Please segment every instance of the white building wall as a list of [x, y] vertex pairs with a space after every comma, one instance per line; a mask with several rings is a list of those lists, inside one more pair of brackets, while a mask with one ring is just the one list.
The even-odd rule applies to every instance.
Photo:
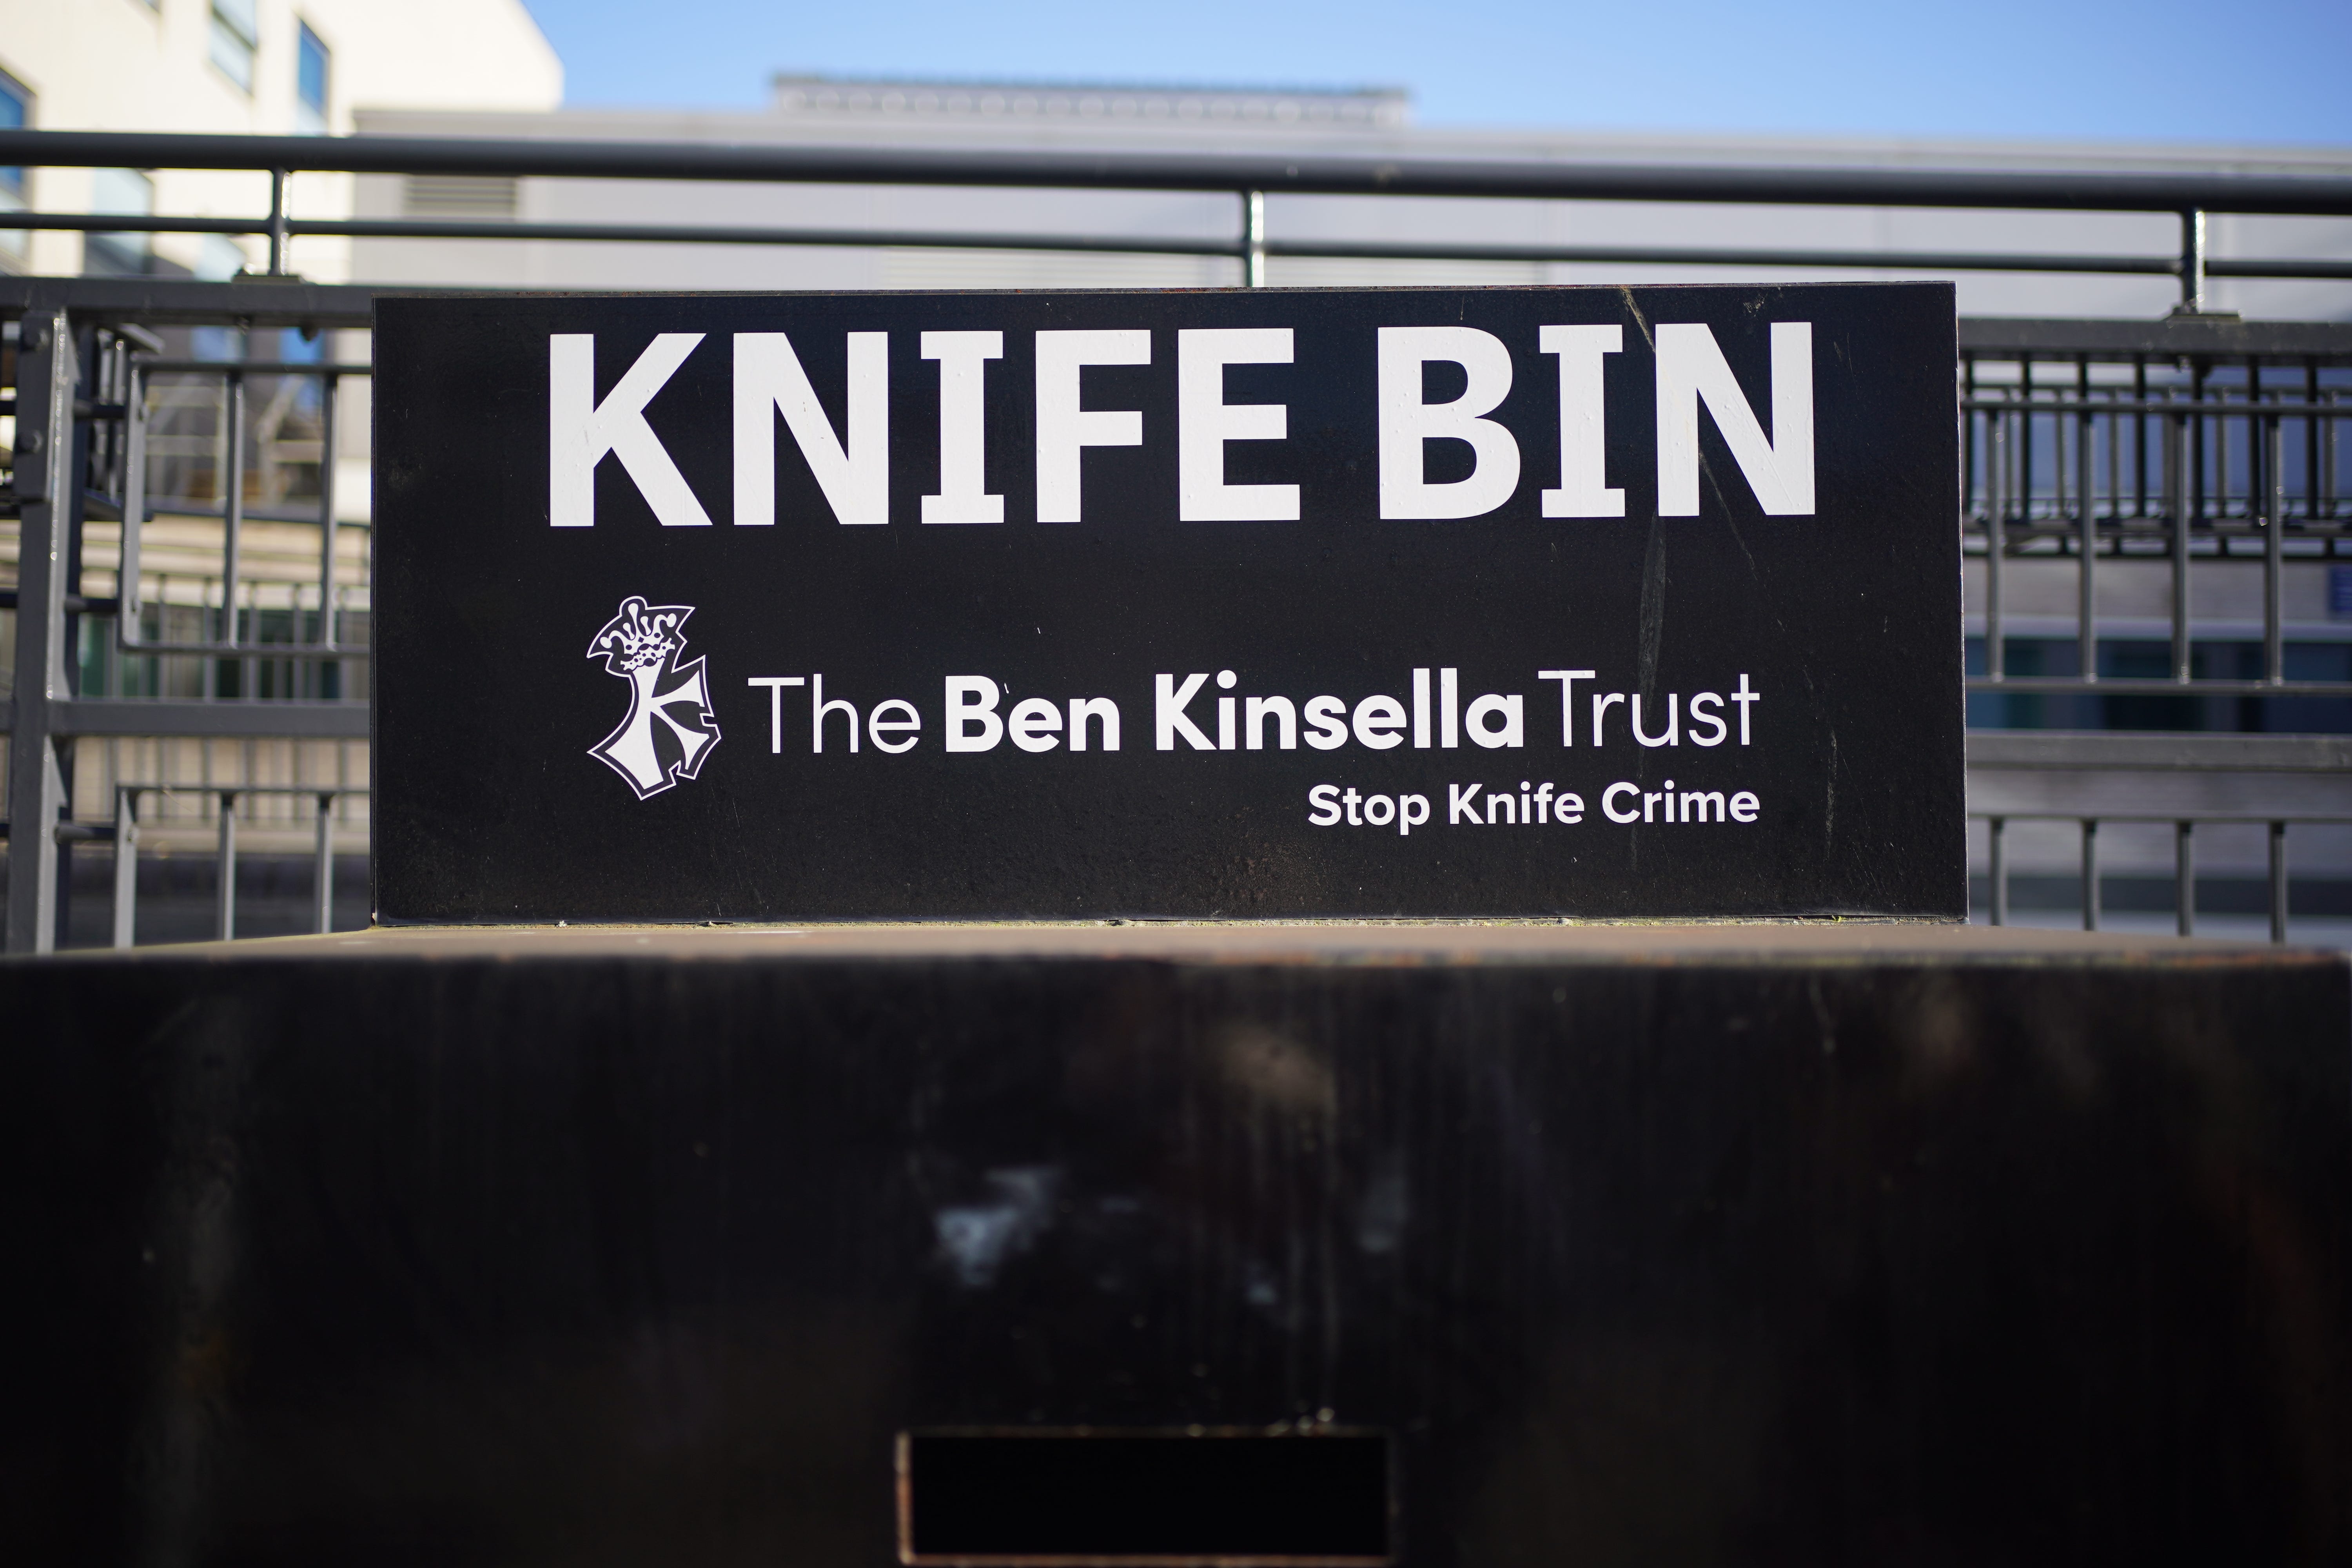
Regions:
[[[562, 100], [562, 65], [519, 0], [251, 0], [257, 36], [250, 90], [213, 63], [214, 0], [0, 0], [0, 68], [32, 91], [32, 129], [291, 134], [299, 131], [296, 90], [297, 29], [306, 24], [331, 51], [325, 129], [334, 134], [352, 132], [359, 111], [373, 109], [550, 110]], [[153, 174], [154, 211], [212, 216], [260, 216], [268, 210], [266, 175], [227, 172], [158, 171]], [[28, 172], [26, 204], [37, 210], [92, 211], [93, 171], [42, 168]], [[35, 272], [70, 273], [82, 269], [84, 239], [74, 233], [43, 233], [0, 264]], [[311, 217], [349, 216], [352, 183], [347, 175], [305, 174], [294, 181], [292, 211]], [[316, 238], [298, 242], [292, 266], [313, 279], [337, 281], [349, 274], [348, 242]], [[227, 253], [196, 237], [158, 237], [155, 254], [191, 271], [219, 271]], [[249, 239], [241, 247], [253, 266], [261, 266], [262, 242]]]

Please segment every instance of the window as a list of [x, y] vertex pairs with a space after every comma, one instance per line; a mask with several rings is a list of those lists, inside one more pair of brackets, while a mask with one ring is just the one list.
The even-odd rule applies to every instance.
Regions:
[[298, 37], [296, 128], [299, 134], [326, 134], [329, 130], [328, 114], [330, 51], [308, 25], [300, 25]]
[[[0, 130], [26, 129], [31, 121], [31, 94], [13, 79], [0, 72]], [[26, 208], [26, 170], [16, 166], [0, 166], [0, 210], [17, 211]], [[24, 257], [26, 242], [26, 230], [0, 228], [0, 252], [13, 261]]]
[[254, 60], [258, 40], [257, 0], [211, 0], [210, 56], [213, 64], [242, 89], [249, 92], [253, 86]]
[[[85, 239], [84, 273], [98, 276], [142, 275], [149, 271], [152, 238], [145, 233], [89, 233]], [[93, 169], [90, 209], [91, 213], [146, 216], [153, 211], [152, 184], [142, 172], [123, 169]]]

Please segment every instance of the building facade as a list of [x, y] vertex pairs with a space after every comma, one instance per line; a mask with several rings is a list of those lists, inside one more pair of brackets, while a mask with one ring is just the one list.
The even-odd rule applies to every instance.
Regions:
[[[0, 127], [39, 129], [289, 134], [348, 134], [366, 110], [551, 111], [562, 101], [562, 67], [519, 0], [0, 0]], [[0, 169], [0, 209], [241, 216], [268, 210], [267, 180], [252, 174], [184, 171]], [[161, 271], [221, 279], [260, 260], [257, 242], [219, 237], [0, 233], [0, 268], [37, 273]], [[294, 209], [317, 217], [348, 214], [352, 192], [349, 176], [310, 174], [294, 180]], [[348, 274], [348, 249], [340, 241], [316, 241], [301, 259], [312, 277], [333, 280]]]

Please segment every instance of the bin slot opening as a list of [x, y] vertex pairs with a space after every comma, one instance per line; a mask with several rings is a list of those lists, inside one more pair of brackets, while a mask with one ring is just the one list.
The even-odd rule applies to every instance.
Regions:
[[908, 1564], [1264, 1564], [1271, 1568], [1382, 1564], [1391, 1559], [1391, 1467], [1387, 1436], [1360, 1431], [1300, 1434], [1093, 1431], [904, 1434], [898, 1442], [900, 1555]]

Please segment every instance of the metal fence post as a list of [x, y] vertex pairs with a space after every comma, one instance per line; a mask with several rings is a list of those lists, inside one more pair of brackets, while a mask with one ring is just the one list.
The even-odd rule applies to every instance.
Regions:
[[218, 795], [219, 807], [215, 937], [223, 942], [235, 938], [236, 900], [236, 813], [237, 795], [235, 791], [223, 791]]
[[2263, 606], [2264, 643], [2264, 679], [2273, 686], [2284, 682], [2283, 623], [2284, 505], [2283, 468], [2282, 417], [2274, 416], [2255, 420], [2249, 435], [2260, 464], [2267, 472], [2266, 496], [2259, 498], [2249, 489], [2249, 512], [2260, 502], [2265, 506]]
[[2269, 826], [2269, 887], [2271, 942], [2283, 944], [2287, 939], [2288, 911], [2288, 885], [2286, 854], [2286, 822], [2274, 820]]
[[1266, 258], [1264, 195], [1259, 190], [1243, 191], [1243, 216], [1242, 259], [1244, 263], [1245, 286], [1254, 289], [1265, 287]]
[[2007, 418], [1998, 411], [1987, 415], [1985, 505], [1987, 542], [1986, 575], [1986, 662], [1989, 679], [2001, 681], [2006, 674], [2004, 610], [2004, 560], [2006, 545], [2006, 466], [2008, 459]]
[[2180, 213], [2182, 236], [2179, 268], [2181, 293], [2179, 312], [2192, 314], [2201, 312], [2206, 309], [2206, 213], [2200, 209], [2188, 209]]
[[[2096, 637], [2096, 563], [2098, 541], [2091, 458], [2094, 438], [2094, 418], [2089, 407], [2088, 357], [2078, 360], [2076, 395], [2081, 405], [2076, 417], [2075, 459], [2078, 549], [2078, 658], [2080, 674], [2084, 681], [2095, 681], [2099, 676]], [[2065, 468], [2065, 446], [2063, 432], [2053, 428], [2053, 453], [2062, 490]]]
[[332, 931], [333, 868], [332, 816], [334, 796], [327, 792], [316, 795], [316, 868], [314, 882], [315, 910], [315, 930], [322, 935]]
[[1989, 820], [1989, 919], [1991, 925], [1998, 927], [2008, 924], [2009, 900], [2005, 838], [2006, 820], [1997, 816]]
[[2178, 933], [2184, 938], [2195, 935], [2196, 917], [2194, 822], [2184, 820], [2176, 824], [2176, 896]]
[[114, 826], [115, 847], [113, 886], [111, 945], [118, 949], [129, 949], [135, 944], [136, 874], [137, 870], [137, 789], [118, 787]]
[[2098, 821], [2086, 817], [2083, 822], [2081, 838], [2083, 919], [2083, 929], [2088, 931], [2099, 931], [2101, 923], [2101, 898], [2098, 853]]
[[21, 506], [10, 770], [11, 865], [5, 944], [8, 952], [47, 952], [55, 950], [58, 852], [54, 828], [68, 805], [52, 730], [54, 705], [68, 696], [65, 665], [65, 608], [75, 476], [72, 470], [77, 356], [68, 315], [61, 306], [43, 306], [21, 317], [17, 382], [16, 484]]
[[268, 230], [268, 272], [273, 276], [285, 275], [289, 270], [287, 263], [290, 239], [287, 197], [288, 170], [271, 169], [270, 174], [270, 207]]

